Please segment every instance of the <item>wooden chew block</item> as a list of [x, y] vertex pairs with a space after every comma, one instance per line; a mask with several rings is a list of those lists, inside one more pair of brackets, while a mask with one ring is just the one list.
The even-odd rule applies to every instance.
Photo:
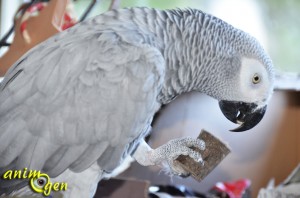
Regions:
[[200, 182], [230, 153], [230, 149], [221, 141], [208, 132], [204, 130], [202, 130], [199, 135], [198, 138], [204, 141], [206, 146], [204, 151], [199, 150], [198, 148], [192, 147], [191, 148], [196, 151], [200, 153], [204, 161], [204, 166], [200, 163], [195, 161], [191, 158], [188, 156], [181, 155], [174, 161], [175, 165], [181, 166], [184, 170], [190, 173], [193, 178]]

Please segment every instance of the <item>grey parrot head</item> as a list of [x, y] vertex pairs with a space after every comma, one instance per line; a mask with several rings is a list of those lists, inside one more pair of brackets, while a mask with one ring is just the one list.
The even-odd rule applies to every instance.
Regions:
[[240, 125], [240, 126], [230, 131], [239, 132], [249, 130], [258, 124], [262, 119], [266, 111], [268, 103], [273, 92], [274, 74], [272, 61], [257, 39], [242, 30], [237, 29], [223, 21], [216, 18], [212, 17], [211, 25], [201, 32], [209, 32], [206, 34], [201, 34], [203, 43], [207, 43], [209, 47], [205, 50], [199, 50], [202, 54], [198, 55], [201, 70], [198, 77], [201, 86], [199, 91], [207, 94], [218, 100], [220, 108], [222, 112], [228, 120]]
[[[218, 65], [224, 70], [220, 78], [217, 82], [227, 82], [220, 86], [218, 98], [221, 111], [227, 119], [240, 126], [230, 131], [235, 132], [240, 132], [248, 130], [256, 126], [262, 119], [266, 111], [268, 102], [273, 92], [274, 77], [273, 66], [271, 60], [256, 39], [245, 33], [243, 33], [245, 37], [245, 42], [241, 39], [232, 45], [232, 54], [228, 57], [223, 65]], [[237, 44], [240, 47], [236, 47]]]
[[[226, 118], [235, 123], [241, 125], [237, 128], [230, 131], [238, 132], [248, 130], [257, 125], [262, 119], [266, 111], [268, 102], [273, 92], [274, 76], [272, 61], [258, 41], [252, 36], [245, 32], [234, 27], [220, 19], [197, 10], [176, 10], [171, 12], [187, 20], [185, 23], [176, 23], [183, 34], [173, 34], [171, 35], [182, 36], [183, 41], [176, 45], [172, 43], [172, 46], [178, 47], [173, 54], [168, 52], [167, 55], [172, 54], [173, 56], [169, 57], [168, 60], [179, 59], [176, 61], [169, 61], [170, 74], [166, 81], [171, 88], [170, 89], [164, 88], [163, 93], [169, 98], [173, 98], [173, 92], [180, 93], [191, 91], [198, 91], [206, 94], [218, 100], [220, 108]], [[176, 51], [181, 52], [182, 56], [176, 56]], [[178, 38], [171, 41], [177, 42]], [[165, 101], [170, 102], [167, 98]]]

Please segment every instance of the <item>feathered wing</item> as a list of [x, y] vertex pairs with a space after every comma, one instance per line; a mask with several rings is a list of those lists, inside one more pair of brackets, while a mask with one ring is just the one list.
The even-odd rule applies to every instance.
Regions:
[[[89, 31], [93, 29], [77, 26], [59, 34], [34, 48], [21, 58], [8, 72], [0, 87], [0, 174], [9, 169], [21, 169], [25, 168], [44, 171], [51, 177], [56, 177], [68, 168], [74, 171], [81, 171], [87, 168], [97, 160], [100, 167], [107, 171], [111, 171], [119, 164], [122, 157], [134, 149], [139, 139], [147, 133], [153, 116], [160, 106], [156, 99], [161, 87], [164, 76], [164, 61], [159, 51], [145, 43], [141, 38], [128, 40], [133, 37], [134, 32], [123, 32], [119, 34], [113, 31]], [[14, 190], [20, 185], [18, 180], [12, 181], [0, 180], [0, 194]]]

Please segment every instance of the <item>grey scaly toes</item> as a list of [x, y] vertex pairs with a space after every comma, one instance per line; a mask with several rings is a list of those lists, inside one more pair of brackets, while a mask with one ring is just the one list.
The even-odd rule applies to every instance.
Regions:
[[205, 143], [203, 140], [195, 139], [188, 137], [185, 138], [183, 138], [171, 140], [167, 143], [151, 151], [150, 150], [149, 157], [153, 164], [160, 164], [165, 161], [167, 162], [170, 167], [172, 173], [176, 175], [182, 176], [184, 177], [189, 175], [189, 173], [188, 173], [180, 167], [175, 165], [174, 162], [180, 155], [184, 155], [188, 156], [192, 158], [196, 161], [202, 164], [204, 164], [204, 162], [200, 153], [196, 152], [189, 147], [196, 147], [200, 149], [200, 150], [204, 150], [205, 148]]

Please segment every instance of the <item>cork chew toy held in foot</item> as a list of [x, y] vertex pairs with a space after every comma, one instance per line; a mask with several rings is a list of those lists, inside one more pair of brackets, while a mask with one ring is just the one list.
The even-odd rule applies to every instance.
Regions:
[[208, 132], [204, 130], [202, 130], [199, 135], [198, 138], [204, 141], [206, 145], [206, 147], [204, 151], [202, 151], [197, 148], [192, 147], [192, 149], [200, 153], [202, 156], [204, 163], [204, 165], [200, 164], [202, 163], [197, 162], [188, 156], [181, 155], [173, 162], [180, 166], [185, 170], [190, 173], [192, 177], [196, 180], [200, 182], [230, 153], [230, 150], [226, 144], [225, 144], [220, 140]]

